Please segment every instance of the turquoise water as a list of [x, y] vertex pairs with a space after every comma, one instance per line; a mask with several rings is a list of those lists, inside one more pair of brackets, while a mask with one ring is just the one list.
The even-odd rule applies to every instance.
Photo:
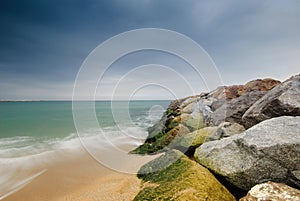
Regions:
[[0, 104], [0, 138], [19, 136], [49, 137], [58, 137], [67, 135], [75, 131], [72, 116], [72, 106], [71, 102], [4, 102]]
[[[40, 102], [0, 102], [0, 158], [18, 157], [29, 154], [36, 154], [56, 148], [58, 143], [68, 142], [73, 138], [77, 137], [72, 114], [72, 101], [42, 101]], [[100, 125], [105, 131], [107, 135], [119, 135], [118, 131], [119, 127], [133, 126], [129, 124], [126, 116], [129, 112], [130, 120], [135, 124], [134, 129], [127, 128], [132, 132], [146, 132], [146, 129], [160, 119], [162, 114], [171, 101], [133, 101], [129, 102], [129, 110], [125, 109], [128, 103], [121, 101], [113, 102], [114, 111], [118, 111], [118, 119], [114, 118], [111, 107], [112, 105], [110, 101], [97, 101], [95, 104], [96, 113]], [[90, 135], [94, 131], [91, 128]], [[86, 103], [82, 102], [83, 106]]]

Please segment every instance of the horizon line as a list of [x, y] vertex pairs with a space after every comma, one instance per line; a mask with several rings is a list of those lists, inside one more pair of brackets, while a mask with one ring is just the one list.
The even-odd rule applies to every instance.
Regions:
[[117, 100], [101, 99], [92, 100], [84, 99], [80, 100], [64, 99], [39, 99], [41, 100], [35, 99], [28, 99], [23, 100], [15, 99], [2, 99], [4, 100], [0, 100], [0, 102], [38, 102], [55, 101], [71, 101], [69, 102], [75, 101], [73, 102], [82, 101], [171, 101], [176, 99], [135, 99], [129, 100], [121, 99]]

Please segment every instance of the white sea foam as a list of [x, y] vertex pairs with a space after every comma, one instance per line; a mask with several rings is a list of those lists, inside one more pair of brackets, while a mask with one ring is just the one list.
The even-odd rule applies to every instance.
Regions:
[[[147, 135], [147, 127], [152, 126], [154, 119], [158, 120], [161, 115], [154, 112], [139, 116], [135, 120], [135, 124], [128, 125], [124, 124], [116, 126], [102, 128], [102, 132], [99, 132], [99, 128], [95, 129], [91, 128], [87, 130], [79, 135], [76, 133], [71, 133], [67, 136], [63, 138], [41, 138], [24, 136], [20, 136], [0, 139], [0, 200], [21, 188], [38, 176], [44, 172], [46, 167], [56, 161], [63, 160], [67, 157], [73, 157], [81, 153], [86, 153], [85, 150], [91, 151], [94, 153], [102, 153], [104, 150], [107, 154], [111, 148], [118, 149], [123, 153], [127, 153], [130, 149], [124, 149], [124, 147], [136, 147], [142, 144]], [[35, 169], [35, 173], [31, 171]]]
[[[138, 146], [142, 141], [124, 134], [124, 131], [119, 131], [114, 128], [106, 128], [102, 136], [92, 132], [93, 128], [83, 136], [78, 136], [77, 134], [73, 133], [66, 137], [61, 139], [57, 138], [49, 139], [42, 141], [37, 144], [24, 143], [27, 139], [30, 143], [32, 139], [25, 137], [19, 137], [8, 139], [4, 139], [1, 143], [9, 142], [12, 146], [7, 146], [5, 150], [2, 146], [0, 152], [0, 200], [20, 189], [43, 172], [32, 173], [32, 170], [38, 170], [42, 171], [49, 165], [55, 162], [68, 158], [78, 156], [79, 154], [84, 152], [84, 148], [91, 150], [99, 150], [99, 152], [108, 151], [112, 146], [122, 148], [124, 144], [133, 147]], [[138, 128], [127, 128], [127, 131], [131, 133], [136, 132], [146, 132]], [[12, 147], [19, 142], [27, 145], [26, 146]], [[129, 150], [123, 150], [124, 153]]]
[[72, 133], [64, 138], [38, 139], [31, 137], [18, 137], [6, 138], [0, 139], [0, 165], [3, 165], [4, 162], [11, 161], [17, 162], [20, 159], [23, 163], [26, 157], [29, 161], [33, 157], [44, 157], [43, 153], [53, 152], [56, 153], [57, 151], [62, 152], [71, 152], [82, 151], [84, 148], [101, 150], [102, 149], [106, 149], [110, 146], [117, 146], [115, 147], [126, 145], [134, 147], [139, 146], [147, 136], [147, 132], [145, 128], [137, 127], [124, 127], [120, 128], [114, 127], [109, 127], [103, 128], [100, 134], [98, 129], [89, 129], [84, 133], [79, 135], [76, 133]]

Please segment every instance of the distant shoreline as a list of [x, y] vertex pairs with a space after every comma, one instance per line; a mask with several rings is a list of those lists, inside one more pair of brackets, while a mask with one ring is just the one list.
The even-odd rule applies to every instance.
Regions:
[[45, 100], [0, 100], [0, 102], [43, 102], [47, 100]]
[[[156, 100], [148, 99], [150, 100], [77, 100], [73, 102], [76, 102], [105, 102], [114, 101], [118, 102], [119, 101], [119, 102], [130, 101], [128, 102], [133, 101], [173, 101], [170, 99], [162, 99]], [[0, 100], [0, 104], [2, 102], [72, 102], [74, 101], [72, 100]]]

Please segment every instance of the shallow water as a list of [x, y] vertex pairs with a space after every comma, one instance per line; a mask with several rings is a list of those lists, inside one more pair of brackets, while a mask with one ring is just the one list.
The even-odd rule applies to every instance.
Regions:
[[[117, 167], [123, 154], [126, 155], [130, 148], [136, 147], [143, 142], [147, 135], [147, 128], [159, 120], [164, 111], [168, 105], [170, 101], [132, 101], [128, 104], [127, 102], [120, 101], [112, 103], [108, 101], [99, 101], [95, 103], [96, 114], [99, 124], [99, 128], [88, 127], [78, 136], [73, 120], [72, 111], [72, 102], [62, 101], [45, 101], [41, 102], [0, 102], [0, 197], [8, 194], [20, 188], [45, 171], [48, 165], [57, 161], [78, 155], [86, 150], [98, 160], [102, 160], [105, 166]], [[82, 112], [86, 111], [86, 102], [82, 102]], [[116, 151], [109, 157], [102, 157], [109, 155], [111, 150]], [[113, 106], [114, 116], [112, 113], [112, 105]], [[117, 160], [110, 160], [115, 157]]]

